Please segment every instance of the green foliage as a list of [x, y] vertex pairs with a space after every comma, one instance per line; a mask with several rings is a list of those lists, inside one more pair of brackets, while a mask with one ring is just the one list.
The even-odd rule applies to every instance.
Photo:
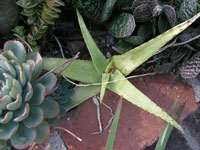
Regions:
[[[165, 148], [167, 144], [168, 140], [173, 129], [173, 125], [172, 127], [169, 123], [166, 122], [161, 134], [159, 139], [156, 145], [156, 146], [155, 150], [165, 150]], [[175, 118], [173, 119], [176, 120], [177, 120], [181, 113], [184, 107], [185, 103], [183, 103], [180, 107], [176, 114]], [[170, 111], [170, 116], [172, 116], [176, 107], [178, 99], [176, 99]]]
[[22, 10], [21, 14], [27, 17], [27, 23], [29, 24], [30, 28], [29, 32], [27, 36], [27, 40], [31, 45], [36, 46], [37, 44], [37, 40], [41, 39], [41, 38], [47, 30], [49, 25], [55, 24], [54, 23], [57, 18], [59, 18], [59, 13], [61, 13], [61, 11], [59, 8], [60, 6], [64, 6], [64, 3], [60, 0], [53, 0], [55, 1], [49, 0], [20, 0], [15, 3], [23, 8], [23, 12]]
[[39, 80], [37, 80], [41, 74], [43, 61], [42, 58], [38, 52], [31, 53], [27, 53], [22, 43], [15, 41], [8, 41], [4, 44], [3, 51], [0, 55], [0, 76], [1, 80], [0, 87], [0, 98], [1, 102], [0, 107], [0, 147], [5, 147], [9, 143], [16, 148], [19, 149], [25, 148], [33, 143], [33, 142], [40, 143], [47, 139], [50, 133], [50, 127], [47, 119], [53, 118], [57, 116], [59, 112], [59, 104], [55, 100], [51, 99], [47, 99], [44, 97], [52, 92], [56, 83], [57, 79], [55, 75], [51, 73], [44, 77]]
[[0, 3], [0, 34], [5, 34], [11, 31], [14, 26], [18, 23], [19, 17], [18, 8], [16, 4], [15, 5], [15, 0], [1, 0]]
[[55, 91], [50, 95], [47, 97], [50, 99], [52, 99], [58, 102], [60, 107], [60, 112], [58, 116], [52, 119], [48, 119], [48, 123], [49, 121], [50, 125], [55, 126], [60, 118], [62, 117], [66, 114], [67, 108], [65, 104], [69, 101], [74, 94], [74, 90], [72, 85], [64, 79], [62, 78], [58, 78], [58, 79], [57, 83], [55, 87], [56, 87]]
[[[87, 87], [87, 89], [94, 89], [87, 93], [80, 92], [80, 88], [82, 91], [85, 87], [80, 87], [78, 91], [79, 95], [75, 93], [76, 96], [72, 97], [72, 100], [68, 101], [67, 104], [68, 110], [79, 104], [91, 96], [92, 96], [99, 92], [104, 93], [104, 89], [107, 88], [112, 91], [121, 96], [133, 104], [164, 120], [168, 122], [175, 127], [183, 132], [182, 128], [165, 112], [147, 97], [130, 83], [125, 77], [125, 76], [129, 74], [136, 68], [143, 63], [169, 41], [193, 23], [196, 19], [200, 17], [200, 14], [198, 14], [192, 18], [162, 34], [146, 43], [142, 44], [141, 46], [137, 47], [122, 55], [114, 56], [108, 61], [106, 68], [105, 68], [104, 64], [101, 69], [99, 65], [105, 61], [100, 51], [94, 43], [91, 36], [86, 27], [82, 17], [77, 13], [80, 26], [85, 41], [90, 53], [92, 58], [92, 62], [77, 60], [76, 59], [63, 75], [70, 78], [87, 84], [92, 83], [91, 87]], [[44, 64], [45, 69], [49, 70], [53, 67], [59, 62], [65, 60], [57, 58], [53, 60], [46, 58]], [[108, 81], [112, 83], [103, 83], [98, 86], [93, 86], [102, 81]], [[105, 69], [105, 71], [101, 74], [100, 70], [102, 70]], [[105, 76], [103, 74], [105, 73], [109, 73]], [[59, 70], [54, 71], [59, 73]], [[98, 82], [91, 82], [96, 80]], [[103, 86], [101, 89], [100, 85]], [[90, 69], [87, 67], [90, 66]], [[106, 86], [103, 84], [107, 84]]]
[[122, 106], [122, 99], [120, 99], [120, 100], [117, 107], [113, 122], [112, 123], [111, 127], [107, 141], [106, 148], [106, 150], [112, 150], [113, 148], [114, 141], [116, 133], [118, 122]]

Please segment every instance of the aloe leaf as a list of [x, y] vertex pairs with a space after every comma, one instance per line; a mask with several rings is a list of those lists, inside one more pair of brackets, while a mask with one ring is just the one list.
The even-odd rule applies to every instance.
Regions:
[[175, 121], [165, 112], [158, 106], [134, 86], [126, 79], [125, 78], [122, 73], [117, 70], [112, 74], [110, 76], [110, 81], [122, 79], [125, 79], [123, 80], [112, 83], [108, 85], [108, 89], [109, 89], [114, 92], [121, 96], [133, 104], [156, 116], [168, 122], [179, 130], [184, 133], [184, 132], [180, 125], [178, 125], [176, 121]]
[[108, 80], [109, 82], [110, 73], [103, 73], [102, 76], [102, 82], [100, 94], [100, 103], [102, 103], [105, 92], [106, 90]]
[[[97, 72], [94, 66], [91, 61], [79, 60], [75, 60], [72, 64], [65, 69], [61, 74], [71, 79], [85, 83], [100, 83], [101, 81], [101, 77]], [[43, 68], [46, 70], [50, 70], [63, 63], [68, 59], [58, 58], [45, 58], [43, 59], [44, 63]], [[63, 68], [57, 69], [59, 70], [53, 71], [56, 73], [61, 72], [59, 71]]]
[[89, 86], [85, 87], [78, 87], [75, 91], [74, 95], [72, 97], [65, 105], [65, 106], [67, 110], [68, 111], [76, 106], [77, 106], [85, 101], [89, 98], [96, 95], [100, 92], [100, 86]]
[[119, 118], [122, 106], [122, 99], [120, 99], [120, 100], [117, 107], [113, 122], [111, 126], [111, 127], [107, 141], [106, 148], [106, 150], [112, 150], [112, 149], [114, 142], [115, 137], [118, 123]]
[[135, 69], [143, 63], [148, 59], [163, 46], [177, 35], [180, 33], [190, 25], [198, 18], [200, 17], [200, 13], [199, 13], [190, 19], [174, 27], [160, 35], [153, 39], [145, 43], [140, 46], [135, 48], [124, 54], [116, 56], [113, 57], [114, 66], [120, 70], [125, 76], [132, 72]]
[[[155, 150], [165, 150], [165, 148], [167, 144], [168, 140], [173, 128], [173, 126], [169, 126], [171, 125], [169, 123], [165, 123], [165, 125], [163, 129], [159, 139], [156, 146]], [[183, 103], [180, 107], [174, 119], [175, 120], [177, 120], [181, 113], [184, 107], [185, 103]], [[171, 109], [170, 114], [171, 117], [173, 113], [177, 102], [177, 99]]]
[[80, 27], [84, 40], [88, 49], [94, 65], [97, 71], [100, 75], [104, 72], [107, 66], [107, 61], [105, 57], [101, 52], [94, 41], [89, 32], [86, 26], [82, 17], [78, 11], [77, 9], [77, 14]]

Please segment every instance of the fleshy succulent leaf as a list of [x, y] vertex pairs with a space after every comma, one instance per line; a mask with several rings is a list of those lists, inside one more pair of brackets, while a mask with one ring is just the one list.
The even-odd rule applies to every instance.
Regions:
[[6, 105], [10, 103], [11, 101], [12, 103], [12, 100], [10, 96], [6, 95], [4, 95], [0, 100], [0, 109], [5, 109]]
[[0, 118], [0, 122], [1, 124], [5, 124], [9, 122], [13, 117], [13, 112], [7, 112], [4, 116]]
[[19, 63], [21, 64], [25, 61], [26, 55], [26, 51], [24, 46], [21, 42], [17, 41], [7, 41], [4, 45], [3, 49], [6, 51], [7, 51], [11, 50], [15, 55], [18, 59]]
[[50, 93], [48, 92], [51, 92], [55, 86], [55, 85], [57, 81], [57, 80], [56, 76], [52, 73], [48, 75], [39, 81], [39, 83], [40, 83], [46, 87], [46, 94], [45, 92], [46, 95]]
[[28, 101], [32, 98], [33, 94], [33, 90], [32, 86], [30, 82], [28, 82], [23, 92], [23, 99], [26, 103]]
[[26, 63], [23, 63], [22, 66], [24, 72], [26, 76], [26, 80], [29, 81], [31, 81], [32, 75], [31, 65]]
[[17, 123], [10, 121], [9, 123], [1, 125], [0, 128], [0, 140], [7, 140], [11, 138], [16, 132], [18, 129], [19, 125]]
[[13, 86], [11, 90], [10, 91], [9, 95], [13, 98], [17, 98], [17, 94], [22, 94], [22, 88], [19, 82], [20, 81], [18, 81], [15, 79], [13, 79]]
[[11, 66], [13, 65], [11, 65], [6, 61], [2, 60], [1, 62], [0, 60], [0, 68], [1, 68], [7, 73], [8, 73], [13, 77], [17, 76], [16, 75], [16, 72], [14, 68]]
[[33, 86], [33, 92], [34, 90], [32, 98], [30, 99], [29, 103], [33, 105], [38, 105], [42, 104], [45, 98], [46, 91], [46, 87], [43, 85], [39, 83]]
[[35, 53], [29, 53], [26, 58], [29, 59], [34, 60], [36, 64], [36, 69], [35, 67], [34, 74], [33, 79], [34, 79], [38, 78], [40, 74], [42, 71], [43, 62], [42, 59], [41, 55], [37, 52], [33, 52]]
[[38, 126], [39, 125], [40, 125], [44, 118], [44, 113], [42, 109], [38, 107], [32, 106], [28, 117], [23, 121], [24, 125], [28, 128], [33, 128]]
[[107, 65], [107, 61], [105, 57], [99, 49], [95, 43], [88, 30], [86, 26], [82, 17], [78, 11], [77, 9], [77, 14], [80, 27], [82, 34], [84, 38], [85, 42], [87, 46], [91, 57], [94, 65], [96, 69], [97, 72], [101, 75], [105, 70]]
[[[14, 53], [12, 52], [14, 51], [9, 50], [7, 51], [6, 51], [1, 54], [0, 53], [0, 57], [2, 60], [4, 56], [7, 60], [14, 60], [18, 61], [18, 60]], [[4, 58], [4, 60], [5, 60], [5, 59]]]
[[36, 129], [37, 133], [35, 142], [38, 144], [38, 143], [42, 143], [43, 142], [49, 137], [50, 133], [50, 128], [49, 124], [45, 121], [43, 121], [40, 125], [36, 127]]
[[13, 111], [18, 109], [22, 104], [22, 99], [21, 94], [17, 94], [16, 100], [6, 105], [6, 107], [8, 110], [12, 110]]
[[0, 149], [2, 150], [6, 150], [7, 148], [7, 141], [1, 140], [0, 141]]
[[29, 104], [25, 104], [24, 106], [19, 109], [19, 110], [15, 112], [15, 117], [13, 121], [15, 122], [19, 122], [27, 118], [29, 114], [30, 110], [30, 105]]
[[13, 146], [18, 149], [22, 149], [27, 147], [33, 143], [36, 137], [36, 130], [33, 128], [28, 128], [22, 123], [20, 123], [19, 126], [19, 128], [16, 133], [12, 136], [10, 140]]
[[59, 104], [55, 101], [51, 99], [46, 99], [40, 106], [44, 112], [44, 117], [49, 119], [52, 118], [56, 117], [59, 113]]
[[128, 13], [123, 13], [125, 12], [118, 14], [115, 15], [106, 25], [108, 30], [114, 37], [119, 38], [129, 37], [132, 33], [134, 30], [136, 26], [135, 24], [135, 20], [132, 14]]
[[15, 68], [17, 76], [17, 78], [20, 83], [23, 88], [26, 83], [26, 76], [21, 66], [20, 65], [16, 65]]

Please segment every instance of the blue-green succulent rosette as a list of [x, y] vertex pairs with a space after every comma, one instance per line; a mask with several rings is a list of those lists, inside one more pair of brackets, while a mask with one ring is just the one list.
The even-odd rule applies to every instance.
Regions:
[[35, 82], [41, 75], [43, 63], [41, 55], [37, 52], [26, 53], [25, 48], [21, 42], [17, 41], [8, 41], [4, 44], [3, 51], [0, 55], [0, 149], [6, 149], [7, 145], [11, 145], [17, 149], [21, 149], [25, 148], [34, 143], [41, 143], [45, 141], [48, 137], [50, 133], [50, 124], [45, 120], [55, 118], [59, 113], [59, 104], [54, 100], [45, 98], [48, 94], [52, 92], [56, 83], [57, 79], [55, 75], [51, 73], [43, 78], [37, 82]]

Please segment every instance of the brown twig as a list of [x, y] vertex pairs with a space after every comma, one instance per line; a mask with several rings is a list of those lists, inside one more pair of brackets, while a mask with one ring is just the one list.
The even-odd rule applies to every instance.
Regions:
[[65, 58], [62, 46], [60, 42], [56, 36], [54, 34], [54, 37], [60, 49], [61, 54], [63, 58]]
[[58, 129], [63, 131], [69, 134], [75, 138], [79, 141], [81, 142], [83, 140], [80, 138], [72, 132], [62, 127], [53, 127], [53, 129]]
[[78, 58], [79, 54], [79, 51], [73, 58], [69, 59], [63, 63], [57, 66], [43, 75], [33, 82], [33, 84], [35, 84], [41, 80], [45, 77], [52, 73], [52, 72], [56, 70], [62, 66], [65, 65], [63, 69], [58, 73], [57, 74], [56, 76], [60, 75], [60, 73], [66, 69], [74, 60]]

